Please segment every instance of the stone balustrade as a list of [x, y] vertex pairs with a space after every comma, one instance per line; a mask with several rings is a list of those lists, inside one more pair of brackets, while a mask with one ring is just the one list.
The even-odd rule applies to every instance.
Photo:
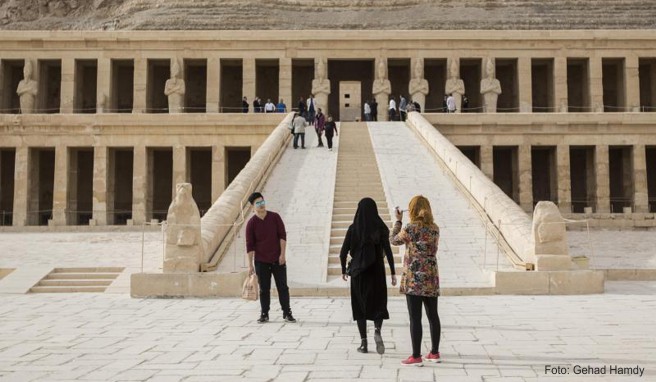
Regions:
[[273, 168], [279, 156], [284, 150], [290, 137], [289, 127], [294, 114], [289, 113], [269, 136], [244, 168], [201, 219], [201, 230], [202, 244], [205, 256], [204, 260], [209, 263], [217, 251], [233, 229], [244, 223], [243, 212], [247, 205], [247, 199], [249, 195], [263, 185], [269, 170]]

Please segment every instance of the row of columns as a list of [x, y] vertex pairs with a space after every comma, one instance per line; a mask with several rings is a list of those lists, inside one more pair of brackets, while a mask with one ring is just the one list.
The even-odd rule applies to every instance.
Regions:
[[[625, 56], [624, 67], [626, 106], [630, 111], [639, 111], [640, 102], [639, 77], [639, 58], [635, 56]], [[518, 57], [518, 83], [520, 112], [532, 113], [532, 96], [531, 57]], [[554, 57], [554, 97], [556, 110], [567, 113], [568, 98], [567, 83], [567, 57]], [[589, 57], [589, 85], [590, 103], [593, 111], [603, 112], [602, 57]], [[147, 58], [137, 56], [134, 60], [134, 96], [133, 113], [141, 113], [146, 111]], [[207, 73], [207, 82], [213, 85], [207, 87], [206, 111], [210, 113], [219, 111], [220, 93], [220, 57], [213, 56], [208, 58]], [[73, 113], [73, 107], [75, 68], [75, 58], [62, 59], [61, 113]], [[292, 102], [292, 60], [288, 58], [279, 58], [279, 97]], [[243, 58], [243, 77], [242, 94], [252, 101], [256, 94], [256, 58]], [[111, 58], [98, 58], [98, 69], [97, 99], [107, 99], [111, 81]]]
[[[634, 183], [633, 192], [634, 213], [649, 213], [646, 153], [645, 145], [632, 145], [633, 179]], [[610, 213], [610, 182], [609, 159], [609, 145], [596, 145], [595, 150], [596, 208], [595, 213]], [[557, 188], [558, 204], [562, 213], [571, 213], [571, 184], [570, 161], [570, 145], [556, 145]], [[526, 211], [533, 211], [532, 167], [531, 145], [519, 145], [518, 150], [518, 156], [517, 160], [518, 170], [519, 205]], [[480, 151], [481, 171], [492, 180], [494, 178], [493, 161], [493, 145], [482, 145]]]
[[[109, 213], [114, 192], [110, 189], [110, 147], [106, 146], [94, 146], [92, 224], [99, 225], [106, 225], [110, 223]], [[68, 147], [63, 145], [55, 146], [52, 225], [68, 225], [68, 198], [70, 183], [69, 179], [70, 169], [70, 159]], [[143, 145], [133, 147], [133, 179], [132, 224], [141, 224], [147, 221], [148, 170], [147, 147]], [[13, 215], [13, 225], [18, 226], [28, 225], [28, 196], [30, 187], [29, 158], [29, 146], [16, 147], [15, 172], [15, 181]], [[216, 200], [224, 190], [225, 178], [225, 170], [224, 145], [212, 146], [212, 172], [211, 187], [212, 201]], [[190, 173], [187, 161], [187, 147], [181, 145], [173, 146], [173, 192], [177, 183], [188, 182]], [[257, 148], [251, 148], [252, 152]]]

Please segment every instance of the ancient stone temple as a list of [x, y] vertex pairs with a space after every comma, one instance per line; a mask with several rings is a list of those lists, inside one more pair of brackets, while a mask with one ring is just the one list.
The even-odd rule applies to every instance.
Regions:
[[[292, 31], [266, 31], [266, 38], [249, 31], [159, 32], [155, 31], [49, 32], [3, 32], [0, 44], [2, 122], [0, 153], [0, 208], [4, 225], [76, 225], [135, 224], [165, 217], [176, 182], [191, 181], [201, 214], [209, 208], [283, 116], [255, 113], [251, 103], [247, 114], [242, 113], [242, 98], [283, 101], [290, 110], [297, 107], [297, 100], [316, 92], [315, 103], [337, 120], [362, 119], [363, 103], [378, 100], [378, 121], [386, 119], [388, 99], [403, 96], [420, 102], [423, 114], [527, 212], [540, 200], [555, 201], [564, 214], [592, 213], [604, 220], [611, 213], [653, 213], [656, 206], [656, 143], [652, 114], [656, 109], [656, 37], [652, 31], [489, 31], [483, 35], [474, 31], [314, 31], [310, 36]], [[454, 94], [460, 116], [443, 115], [443, 98], [448, 93]]]

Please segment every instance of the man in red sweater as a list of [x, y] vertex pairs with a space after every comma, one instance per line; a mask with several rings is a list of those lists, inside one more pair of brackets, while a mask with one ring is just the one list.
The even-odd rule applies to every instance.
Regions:
[[264, 323], [269, 321], [271, 278], [272, 274], [275, 281], [284, 321], [292, 323], [296, 321], [292, 315], [290, 304], [289, 289], [287, 285], [286, 262], [286, 233], [284, 224], [279, 214], [266, 210], [266, 203], [261, 193], [255, 191], [248, 199], [249, 203], [254, 206], [255, 214], [248, 222], [246, 228], [246, 241], [249, 270], [249, 275], [256, 273], [259, 281], [260, 293], [261, 315], [257, 322]]

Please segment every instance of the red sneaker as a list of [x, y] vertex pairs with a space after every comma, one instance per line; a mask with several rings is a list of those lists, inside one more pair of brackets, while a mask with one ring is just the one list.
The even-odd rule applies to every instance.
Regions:
[[427, 361], [437, 363], [441, 362], [440, 352], [434, 353], [430, 352], [425, 358]]
[[411, 355], [406, 359], [402, 361], [401, 360], [401, 365], [404, 366], [415, 366], [419, 367], [423, 366], [423, 361], [421, 357], [421, 356], [416, 358]]

